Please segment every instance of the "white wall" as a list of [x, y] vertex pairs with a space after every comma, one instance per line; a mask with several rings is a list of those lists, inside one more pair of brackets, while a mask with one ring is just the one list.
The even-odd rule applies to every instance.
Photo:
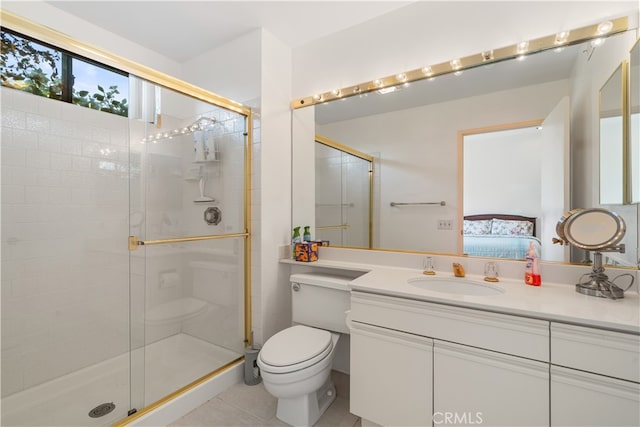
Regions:
[[216, 49], [203, 53], [197, 57], [184, 63], [179, 76], [189, 82], [205, 89], [233, 100], [251, 105], [254, 100], [259, 97], [261, 88], [261, 47], [262, 31], [254, 30]]
[[[379, 173], [382, 177], [380, 187], [380, 196], [375, 200], [380, 216], [377, 220], [385, 226], [380, 228], [379, 247], [457, 253], [458, 235], [458, 149], [457, 140], [459, 131], [544, 118], [568, 91], [568, 82], [564, 80], [500, 92], [351, 120], [338, 122], [318, 127], [318, 133], [367, 153], [379, 152]], [[391, 202], [446, 202], [446, 206], [408, 207], [389, 207]], [[437, 230], [438, 219], [452, 219], [454, 230]], [[526, 179], [526, 174], [523, 170], [522, 179]]]
[[291, 115], [289, 104], [292, 97], [290, 88], [291, 74], [291, 51], [270, 33], [262, 31], [261, 86], [261, 102], [260, 197], [261, 202], [260, 221], [260, 284], [261, 292], [262, 324], [254, 325], [257, 343], [263, 342], [272, 335], [291, 324], [291, 300], [289, 278], [289, 269], [277, 262], [283, 253], [281, 247], [290, 243], [291, 222]]

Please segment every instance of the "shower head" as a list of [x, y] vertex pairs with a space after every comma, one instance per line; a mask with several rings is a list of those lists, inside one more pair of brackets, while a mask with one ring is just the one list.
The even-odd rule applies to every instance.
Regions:
[[201, 117], [198, 119], [190, 125], [187, 127], [193, 132], [194, 132], [198, 130], [203, 130], [212, 126], [213, 126], [218, 123], [216, 119], [211, 118], [207, 117]]

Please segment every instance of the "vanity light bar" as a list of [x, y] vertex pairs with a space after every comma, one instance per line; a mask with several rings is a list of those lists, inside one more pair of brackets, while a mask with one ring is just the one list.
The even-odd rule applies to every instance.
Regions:
[[293, 100], [291, 104], [292, 109], [298, 109], [334, 100], [353, 96], [392, 87], [399, 84], [399, 82], [406, 83], [432, 78], [441, 75], [458, 72], [486, 64], [515, 58], [525, 55], [580, 43], [589, 40], [605, 37], [628, 30], [628, 17], [625, 16], [600, 23], [566, 31], [526, 41], [522, 41], [516, 44], [471, 55], [464, 57], [395, 74], [363, 83]]

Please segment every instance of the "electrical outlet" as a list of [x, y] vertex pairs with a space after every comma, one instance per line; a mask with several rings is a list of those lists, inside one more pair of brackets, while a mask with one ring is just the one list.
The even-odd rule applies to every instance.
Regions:
[[452, 230], [452, 220], [450, 219], [439, 219], [438, 222], [437, 229], [440, 230]]

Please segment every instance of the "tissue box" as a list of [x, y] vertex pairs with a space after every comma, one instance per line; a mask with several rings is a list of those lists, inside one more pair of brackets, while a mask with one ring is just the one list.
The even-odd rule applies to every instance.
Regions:
[[301, 243], [295, 243], [295, 260], [298, 261], [307, 262], [318, 261], [318, 244], [314, 242], [305, 242]]

